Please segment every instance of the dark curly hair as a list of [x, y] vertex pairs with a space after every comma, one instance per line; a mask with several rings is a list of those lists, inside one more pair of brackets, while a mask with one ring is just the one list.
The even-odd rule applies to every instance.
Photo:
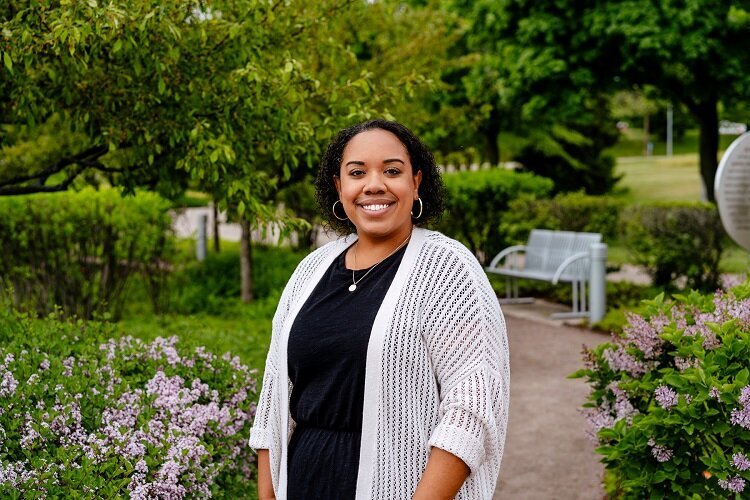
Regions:
[[339, 175], [344, 150], [349, 141], [358, 134], [369, 130], [380, 129], [393, 133], [407, 149], [414, 174], [418, 171], [422, 171], [422, 178], [418, 191], [423, 204], [422, 217], [413, 221], [417, 225], [423, 225], [439, 219], [444, 209], [444, 187], [434, 158], [431, 152], [415, 134], [402, 124], [381, 119], [376, 119], [349, 127], [340, 131], [327, 147], [322, 159], [315, 183], [317, 200], [325, 224], [340, 234], [347, 234], [356, 231], [356, 227], [349, 219], [342, 221], [333, 216], [332, 207], [339, 198], [333, 178]]

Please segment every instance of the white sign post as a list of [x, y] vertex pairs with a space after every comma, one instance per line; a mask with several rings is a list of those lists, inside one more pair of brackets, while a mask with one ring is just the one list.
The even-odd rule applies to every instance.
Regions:
[[718, 208], [723, 225], [730, 237], [743, 248], [750, 251], [750, 133], [745, 133], [734, 141], [726, 151], [722, 158], [717, 171], [714, 190]]

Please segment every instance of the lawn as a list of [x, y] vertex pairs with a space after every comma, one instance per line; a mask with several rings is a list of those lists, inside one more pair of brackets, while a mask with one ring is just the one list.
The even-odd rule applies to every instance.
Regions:
[[[694, 153], [676, 154], [672, 157], [660, 156], [621, 157], [617, 159], [616, 172], [623, 177], [618, 185], [621, 195], [630, 203], [661, 201], [699, 201], [703, 199], [703, 189], [698, 166], [698, 155]], [[724, 253], [720, 266], [721, 272], [732, 273], [747, 273], [750, 253], [731, 242]], [[623, 245], [616, 242], [610, 244], [608, 260], [610, 264], [620, 265], [631, 261], [631, 256]], [[735, 137], [722, 136], [724, 142]]]

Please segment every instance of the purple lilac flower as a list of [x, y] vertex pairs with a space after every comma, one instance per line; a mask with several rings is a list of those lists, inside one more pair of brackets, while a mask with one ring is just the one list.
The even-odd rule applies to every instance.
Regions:
[[67, 358], [62, 362], [64, 368], [63, 375], [64, 376], [68, 377], [72, 376], [73, 372], [73, 368], [75, 363], [75, 357], [71, 356]]
[[49, 369], [50, 367], [50, 362], [48, 358], [46, 358], [40, 363], [39, 368], [40, 371], [45, 371]]
[[679, 371], [684, 371], [690, 368], [697, 366], [699, 362], [697, 358], [691, 358], [675, 357], [674, 360], [675, 365]]
[[613, 371], [623, 371], [628, 373], [635, 378], [646, 373], [650, 367], [645, 363], [636, 359], [636, 358], [627, 352], [623, 346], [620, 346], [615, 349], [605, 349], [602, 356]]
[[583, 413], [588, 425], [585, 431], [586, 436], [592, 443], [598, 443], [597, 433], [602, 429], [614, 427], [615, 419], [607, 408], [598, 407], [596, 408], [586, 408], [581, 411]]
[[13, 394], [18, 386], [18, 382], [10, 371], [5, 371], [2, 375], [2, 380], [0, 380], [0, 397], [8, 397]]
[[728, 477], [726, 480], [719, 479], [718, 482], [719, 486], [724, 489], [733, 492], [738, 493], [743, 491], [745, 487], [746, 483], [744, 479], [739, 476]]
[[639, 414], [638, 410], [634, 408], [628, 397], [627, 393], [615, 383], [613, 383], [608, 387], [615, 397], [614, 409], [616, 416], [616, 420], [619, 420], [623, 418], [630, 420], [633, 416]]
[[720, 398], [720, 391], [715, 387], [711, 387], [708, 394], [709, 396], [710, 397], [717, 400]]
[[732, 410], [730, 420], [733, 425], [737, 425], [749, 430], [750, 430], [750, 406], [746, 406], [740, 409], [736, 408]]
[[741, 471], [745, 471], [750, 469], [750, 460], [745, 454], [741, 453], [736, 453], [732, 455], [731, 463], [737, 470]]
[[749, 406], [750, 404], [750, 385], [747, 385], [741, 389], [739, 400], [740, 403], [745, 406]]
[[628, 313], [627, 317], [628, 325], [623, 328], [623, 332], [627, 341], [631, 343], [643, 353], [646, 359], [653, 359], [659, 356], [663, 350], [664, 342], [660, 336], [664, 327], [668, 322], [664, 315], [655, 316], [650, 322], [638, 314]]
[[673, 456], [673, 450], [657, 444], [652, 446], [651, 453], [654, 458], [659, 462], [666, 462], [670, 460]]
[[668, 410], [677, 405], [678, 401], [678, 394], [673, 390], [667, 386], [661, 385], [656, 388], [655, 393], [655, 398], [659, 404], [663, 409]]

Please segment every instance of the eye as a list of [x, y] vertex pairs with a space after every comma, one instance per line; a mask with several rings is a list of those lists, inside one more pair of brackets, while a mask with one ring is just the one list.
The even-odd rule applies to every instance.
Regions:
[[354, 177], [358, 177], [365, 174], [365, 173], [363, 170], [359, 169], [353, 169], [349, 171], [348, 175]]
[[385, 172], [386, 174], [391, 175], [399, 175], [401, 172], [401, 170], [396, 167], [390, 167], [385, 170]]

